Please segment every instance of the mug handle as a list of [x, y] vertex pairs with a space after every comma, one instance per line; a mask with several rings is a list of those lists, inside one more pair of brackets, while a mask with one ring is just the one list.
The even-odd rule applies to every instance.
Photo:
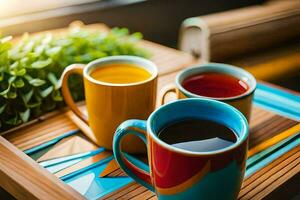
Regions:
[[178, 90], [174, 84], [169, 84], [167, 85], [166, 86], [162, 88], [160, 95], [160, 99], [159, 97], [160, 101], [160, 105], [164, 105], [165, 103], [165, 98], [168, 93], [175, 93], [176, 95], [177, 100], [179, 98], [179, 94]]
[[75, 103], [72, 97], [68, 86], [68, 82], [69, 76], [73, 73], [80, 74], [78, 75], [83, 75], [84, 64], [72, 64], [65, 68], [61, 77], [62, 83], [62, 93], [65, 102], [74, 113], [83, 121], [87, 124], [88, 124], [87, 116], [81, 111], [79, 109]]
[[124, 122], [117, 128], [117, 129], [114, 136], [113, 143], [113, 148], [114, 156], [116, 160], [122, 169], [132, 178], [137, 182], [144, 186], [153, 192], [155, 192], [154, 186], [153, 186], [149, 172], [149, 166], [145, 167], [139, 162], [131, 162], [124, 153], [121, 152], [121, 142], [124, 136], [131, 134], [132, 134], [138, 137], [147, 145], [146, 132], [146, 121], [142, 120], [128, 120]]

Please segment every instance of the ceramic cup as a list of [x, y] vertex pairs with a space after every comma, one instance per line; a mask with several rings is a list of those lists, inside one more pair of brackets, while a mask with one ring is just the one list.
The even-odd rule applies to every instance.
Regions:
[[[121, 168], [131, 177], [136, 181], [157, 194], [159, 200], [182, 199], [197, 200], [202, 199], [231, 200], [237, 198], [239, 192], [242, 184], [247, 156], [248, 138], [249, 130], [247, 121], [243, 115], [235, 108], [227, 104], [215, 100], [194, 98], [179, 100], [165, 105], [159, 108], [151, 114], [147, 121], [139, 120], [129, 120], [122, 123], [115, 132], [113, 144], [114, 155]], [[206, 152], [196, 152], [184, 150], [170, 145], [160, 140], [157, 134], [165, 127], [175, 122], [191, 118], [195, 118], [208, 120], [223, 124], [233, 130], [237, 135], [237, 141], [232, 145], [219, 150]], [[138, 137], [146, 143], [148, 152], [148, 158], [150, 170], [137, 162], [131, 162], [125, 157], [120, 148], [121, 141], [125, 135], [134, 135]], [[201, 129], [198, 133], [201, 134]]]
[[[224, 102], [229, 104], [233, 106], [243, 113], [249, 122], [250, 118], [251, 110], [253, 95], [256, 88], [256, 81], [254, 77], [248, 72], [240, 68], [231, 65], [218, 63], [208, 63], [197, 66], [191, 67], [183, 70], [177, 74], [175, 81], [175, 85], [170, 85], [163, 88], [161, 98], [161, 104], [164, 104], [165, 100], [166, 94], [172, 92], [176, 93], [178, 99], [187, 98], [205, 98], [212, 99]], [[206, 72], [214, 72], [227, 74], [235, 77], [245, 82], [249, 86], [248, 90], [244, 93], [240, 95], [231, 97], [223, 98], [217, 98], [202, 96], [192, 93], [186, 90], [182, 85], [183, 81], [189, 77], [200, 73], [204, 73]]]
[[[119, 124], [127, 119], [136, 118], [147, 119], [155, 108], [157, 81], [157, 68], [154, 63], [146, 59], [134, 56], [110, 56], [112, 57], [101, 58], [91, 62], [86, 65], [80, 64], [73, 64], [67, 67], [63, 73], [62, 78], [62, 92], [65, 102], [74, 113], [83, 121], [89, 125], [92, 130], [94, 141], [99, 145], [108, 149], [112, 149], [113, 136], [116, 129]], [[91, 72], [96, 69], [108, 64], [117, 64], [115, 63], [128, 64], [133, 64], [142, 68], [150, 72], [151, 76], [150, 78], [140, 82], [124, 84], [117, 84], [98, 81], [90, 76]], [[77, 106], [74, 102], [70, 94], [67, 83], [70, 74], [75, 73], [83, 75], [85, 94], [86, 104], [88, 116], [85, 115]], [[124, 147], [127, 152], [136, 153], [146, 152], [144, 145], [141, 141], [134, 137], [128, 136], [124, 142]]]

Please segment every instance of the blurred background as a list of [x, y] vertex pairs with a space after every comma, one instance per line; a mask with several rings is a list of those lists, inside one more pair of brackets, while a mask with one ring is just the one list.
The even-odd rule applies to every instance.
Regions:
[[257, 4], [261, 4], [265, 0], [236, 0], [232, 1], [224, 0], [42, 0], [0, 0], [0, 29], [4, 35], [17, 35], [26, 32], [34, 32], [49, 29], [65, 27], [74, 20], [82, 20], [85, 24], [98, 23], [104, 23], [111, 27], [127, 27], [132, 31], [139, 31], [143, 33], [146, 39], [166, 45], [172, 46], [176, 46], [176, 42], [178, 38], [178, 30], [183, 20], [189, 17], [198, 16]]
[[[110, 27], [126, 27], [132, 32], [138, 31], [143, 33], [145, 39], [171, 47], [180, 49], [193, 54], [199, 57], [202, 52], [195, 52], [194, 48], [200, 47], [199, 43], [182, 41], [182, 34], [180, 37], [180, 28], [185, 20], [191, 17], [213, 16], [213, 20], [222, 21], [223, 17], [218, 17], [218, 13], [227, 13], [229, 18], [231, 11], [242, 9], [240, 13], [253, 13], [253, 17], [249, 16], [249, 20], [254, 23], [258, 23], [261, 18], [254, 19], [256, 10], [261, 9], [258, 7], [278, 2], [300, 2], [299, 0], [236, 0], [232, 1], [224, 0], [45, 0], [41, 1], [37, 0], [0, 0], [0, 29], [2, 35], [20, 35], [26, 32], [34, 32], [65, 27], [75, 20], [79, 20], [86, 24], [103, 23]], [[229, 50], [230, 56], [220, 55], [216, 52], [212, 52], [211, 59], [205, 58], [208, 61], [224, 62], [242, 66], [249, 70], [249, 66], [256, 65], [258, 60], [266, 61], [271, 58], [279, 58], [287, 52], [299, 52], [299, 43], [300, 25], [299, 12], [300, 8], [298, 6], [298, 11], [294, 10], [289, 12], [287, 7], [284, 11], [285, 19], [278, 22], [276, 11], [270, 18], [266, 14], [262, 17], [273, 22], [261, 27], [257, 26], [257, 30], [251, 29], [246, 29], [244, 35], [250, 32], [257, 32], [246, 37], [240, 36], [237, 29], [232, 32], [231, 37], [236, 37], [238, 41], [227, 40], [227, 44], [231, 44], [240, 41], [248, 41], [248, 44], [242, 44], [239, 48], [234, 51]], [[286, 68], [275, 73], [263, 72], [256, 76], [259, 79], [271, 82], [295, 90], [300, 91], [299, 60], [295, 59], [295, 55], [287, 67], [281, 66], [275, 68]], [[223, 41], [223, 38], [214, 40], [218, 48], [212, 48], [213, 51], [226, 44], [221, 45], [219, 41]], [[188, 41], [196, 41], [198, 36], [188, 36]], [[218, 53], [227, 52], [227, 49], [220, 48]], [[284, 6], [277, 6], [279, 15]], [[240, 14], [238, 14], [234, 17], [238, 20]], [[237, 23], [247, 23], [247, 18], [246, 20]], [[253, 6], [255, 12], [250, 11]], [[272, 37], [269, 33], [276, 34]], [[194, 43], [197, 47], [192, 47]], [[252, 45], [256, 43], [261, 45]], [[225, 19], [223, 23], [227, 23]], [[282, 48], [283, 44], [286, 48]]]

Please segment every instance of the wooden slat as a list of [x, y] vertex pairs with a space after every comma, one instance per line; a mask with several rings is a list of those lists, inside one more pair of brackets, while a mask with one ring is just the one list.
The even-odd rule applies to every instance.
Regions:
[[[296, 175], [300, 172], [300, 162], [296, 162], [299, 163], [291, 169], [282, 170], [283, 172], [287, 172], [284, 174], [279, 178], [269, 185], [262, 191], [256, 194], [253, 198], [254, 199], [261, 199], [268, 195], [269, 194], [277, 188], [279, 187], [285, 182], [291, 178]], [[300, 160], [299, 158], [298, 161]]]
[[251, 126], [250, 133], [249, 148], [251, 148], [276, 135], [282, 132], [283, 131], [289, 129], [299, 123], [297, 122], [283, 117], [278, 115], [277, 115], [270, 118], [267, 117], [269, 116], [261, 116], [261, 118], [267, 118], [264, 120], [262, 120], [260, 124], [256, 124], [255, 126]]
[[139, 194], [132, 198], [132, 200], [147, 199], [152, 198], [154, 196], [153, 192], [152, 192], [148, 190], [147, 190], [144, 192]]
[[[271, 163], [262, 169], [258, 171], [251, 176], [244, 180], [242, 188], [242, 190], [240, 193], [240, 197], [241, 197], [245, 194], [253, 189], [258, 185], [260, 184], [262, 180], [266, 179], [267, 178], [263, 178], [263, 176], [267, 177], [273, 174], [275, 172], [270, 172], [270, 170], [277, 166], [281, 163], [285, 163], [284, 167], [285, 166], [288, 165], [291, 161], [295, 160], [298, 156], [294, 154], [300, 153], [299, 152], [299, 148], [295, 148], [287, 153], [285, 155], [281, 156]], [[262, 179], [260, 180], [257, 179], [260, 177], [262, 177]]]
[[276, 115], [275, 113], [267, 111], [255, 106], [253, 106], [251, 116], [250, 123], [250, 127], [252, 128], [259, 124], [260, 124], [264, 121], [267, 120]]
[[79, 128], [69, 119], [68, 119], [64, 113], [60, 113], [59, 115], [53, 116], [47, 120], [36, 123], [35, 124], [16, 131], [10, 134], [5, 134], [4, 137], [20, 149], [23, 150], [29, 149], [33, 147], [55, 138], [71, 130], [75, 130]]
[[[133, 186], [131, 187], [135, 187], [135, 189], [131, 191], [127, 191], [127, 189], [122, 190], [122, 196], [119, 196], [119, 192], [116, 192], [115, 195], [112, 196], [108, 199], [131, 199], [128, 197], [136, 197], [136, 199], [139, 199], [142, 200], [147, 198], [143, 198], [144, 193], [147, 193], [148, 198], [150, 198], [154, 197], [154, 199], [158, 199], [157, 198], [154, 193], [150, 192], [153, 194], [150, 196], [149, 195], [149, 191], [144, 187], [137, 183], [135, 183], [131, 185]], [[133, 195], [135, 196], [132, 196]]]
[[130, 184], [129, 184], [122, 188], [122, 190], [119, 190], [111, 193], [104, 197], [103, 199], [112, 200], [114, 200], [118, 198], [123, 196], [125, 194], [132, 191], [138, 189], [136, 188], [140, 187], [140, 185], [136, 183], [132, 183]]
[[[247, 185], [243, 187], [240, 193], [240, 199], [261, 199], [266, 196], [274, 190], [275, 190], [274, 183], [279, 185], [276, 186], [278, 187], [288, 179], [287, 177], [292, 176], [300, 172], [300, 168], [298, 167], [300, 164], [300, 145], [298, 147], [284, 155], [279, 158], [277, 162], [276, 161], [270, 164], [263, 169], [259, 171], [260, 175], [252, 175], [252, 183]], [[263, 170], [265, 172], [261, 174]], [[272, 187], [269, 185], [273, 185]], [[253, 178], [256, 177], [256, 179]]]
[[[141, 194], [148, 192], [147, 188], [146, 188], [142, 186], [138, 187], [134, 190], [129, 192], [128, 192], [122, 196], [118, 198], [115, 199], [131, 199]], [[142, 199], [144, 199], [143, 197]]]

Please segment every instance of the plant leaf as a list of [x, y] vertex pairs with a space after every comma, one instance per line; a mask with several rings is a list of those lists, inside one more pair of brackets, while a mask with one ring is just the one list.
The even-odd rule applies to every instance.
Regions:
[[62, 47], [61, 46], [57, 46], [52, 48], [51, 48], [47, 50], [46, 49], [46, 54], [51, 57], [55, 56], [57, 54], [61, 51]]
[[14, 117], [9, 119], [5, 121], [6, 124], [13, 125], [15, 126], [21, 124], [22, 123], [22, 119], [21, 121], [18, 116], [16, 116]]
[[20, 62], [16, 61], [8, 67], [10, 67], [10, 69], [14, 69], [18, 67], [19, 63]]
[[28, 93], [22, 95], [23, 100], [26, 105], [30, 100], [32, 96], [34, 91], [33, 90], [32, 88]]
[[16, 77], [15, 76], [11, 76], [8, 81], [9, 84], [13, 83], [15, 81]]
[[48, 73], [48, 78], [49, 80], [53, 85], [56, 90], [59, 89], [59, 82], [54, 74], [55, 73], [50, 73], [52, 72]]
[[37, 107], [41, 105], [41, 102], [37, 102], [39, 101], [35, 102], [32, 102], [27, 104], [26, 106], [29, 108], [33, 108]]
[[28, 41], [23, 48], [23, 51], [26, 53], [31, 52], [33, 48], [34, 44], [34, 41]]
[[10, 74], [16, 76], [22, 76], [26, 74], [26, 69], [24, 68], [20, 68], [22, 69], [17, 69], [10, 71]]
[[37, 55], [41, 55], [43, 52], [46, 46], [44, 45], [39, 45], [41, 46], [37, 46], [34, 50], [34, 51]]
[[29, 84], [30, 84], [36, 87], [40, 86], [46, 83], [46, 81], [44, 80], [38, 79], [40, 78], [36, 78], [31, 80], [30, 79]]
[[25, 84], [22, 78], [18, 77], [13, 83], [12, 81], [12, 86], [16, 88], [22, 88]]
[[37, 61], [31, 64], [31, 67], [35, 69], [40, 69], [45, 67], [51, 64], [52, 63], [52, 59], [50, 58], [46, 59], [48, 60], [38, 61]]
[[15, 99], [17, 96], [17, 92], [15, 90], [11, 90], [6, 94], [6, 98], [9, 99]]
[[9, 41], [14, 37], [11, 36], [8, 36], [4, 37], [0, 39], [0, 43], [5, 43]]
[[53, 37], [51, 33], [47, 33], [47, 35], [46, 33], [42, 40], [42, 43], [43, 45], [48, 44], [52, 41]]
[[8, 104], [4, 104], [4, 105], [0, 107], [0, 113], [1, 115], [4, 111], [7, 105]]
[[44, 98], [48, 96], [53, 90], [53, 86], [51, 86], [43, 90], [41, 90], [39, 91], [41, 96]]
[[27, 109], [23, 112], [21, 112], [19, 113], [20, 117], [24, 123], [27, 122], [30, 116], [30, 109]]
[[2, 72], [0, 72], [0, 81], [3, 81], [4, 77], [4, 73]]
[[8, 89], [6, 89], [1, 92], [0, 91], [0, 95], [5, 97], [6, 94], [7, 96], [7, 94], [10, 90], [11, 85], [9, 84], [10, 85], [6, 88]]
[[32, 80], [33, 79], [30, 75], [26, 74], [25, 76], [24, 74], [24, 77], [28, 82]]
[[42, 103], [42, 101], [41, 97], [39, 97], [34, 91], [33, 97], [34, 97], [31, 101], [26, 104], [27, 108], [35, 108], [39, 107]]
[[62, 98], [61, 94], [59, 90], [54, 90], [54, 92], [52, 92], [52, 99], [55, 101], [63, 101], [63, 96]]

